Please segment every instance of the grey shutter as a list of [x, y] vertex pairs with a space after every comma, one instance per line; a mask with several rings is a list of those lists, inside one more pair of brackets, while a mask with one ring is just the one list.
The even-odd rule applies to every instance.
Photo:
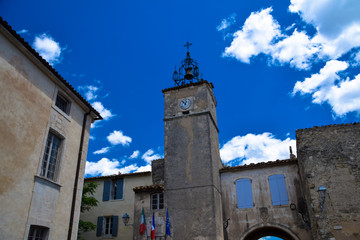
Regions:
[[109, 180], [105, 180], [104, 183], [103, 197], [103, 201], [109, 201], [110, 191], [111, 181]]
[[237, 200], [238, 208], [252, 208], [253, 206], [253, 202], [251, 184], [251, 179], [238, 179], [236, 182], [236, 186]]
[[102, 229], [103, 221], [103, 217], [101, 216], [99, 216], [97, 220], [97, 225], [96, 236], [98, 236], [98, 237], [102, 235]]
[[117, 236], [118, 230], [118, 216], [113, 216], [112, 229], [112, 236]]
[[123, 199], [123, 187], [124, 179], [120, 178], [122, 179], [118, 179], [117, 182], [117, 188], [116, 195], [116, 199]]

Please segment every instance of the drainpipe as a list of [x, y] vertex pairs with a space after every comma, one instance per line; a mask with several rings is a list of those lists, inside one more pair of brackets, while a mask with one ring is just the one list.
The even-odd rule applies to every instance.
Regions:
[[[77, 164], [75, 179], [74, 183], [73, 194], [70, 219], [68, 233], [68, 240], [71, 240], [71, 238], [73, 226], [74, 215], [76, 200], [77, 191], [79, 174], [80, 170], [82, 155], [83, 146], [84, 142], [84, 137], [86, 126], [87, 118], [91, 111], [88, 112], [84, 114], [82, 129], [80, 144], [78, 155], [78, 159]], [[101, 118], [96, 118], [93, 120], [99, 120], [103, 118]]]

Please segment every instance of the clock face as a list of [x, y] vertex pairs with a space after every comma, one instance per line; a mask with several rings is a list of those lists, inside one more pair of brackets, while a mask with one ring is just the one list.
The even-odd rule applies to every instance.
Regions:
[[191, 100], [189, 99], [183, 99], [181, 100], [179, 105], [181, 109], [185, 110], [189, 108], [191, 105]]

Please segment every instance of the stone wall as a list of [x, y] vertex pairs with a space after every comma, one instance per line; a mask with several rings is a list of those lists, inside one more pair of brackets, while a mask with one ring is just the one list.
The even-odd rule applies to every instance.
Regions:
[[[297, 130], [296, 134], [297, 146], [297, 154], [299, 161], [300, 172], [312, 222], [313, 235], [315, 239], [345, 239], [354, 240], [360, 238], [360, 135], [360, 123], [354, 123], [354, 124], [338, 125], [310, 128], [310, 129]], [[318, 191], [320, 186], [326, 187], [326, 194], [323, 204]]]

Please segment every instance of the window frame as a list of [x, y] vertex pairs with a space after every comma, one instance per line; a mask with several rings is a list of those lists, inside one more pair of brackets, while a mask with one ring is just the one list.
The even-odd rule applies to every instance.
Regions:
[[[252, 183], [252, 179], [250, 178], [238, 178], [240, 179], [236, 179], [235, 183], [236, 201], [236, 205], [238, 209], [244, 209], [253, 208], [255, 205], [253, 195]], [[249, 197], [247, 198], [243, 198], [240, 196], [245, 196], [244, 195]]]
[[[39, 176], [43, 178], [51, 181], [56, 182], [58, 178], [58, 170], [61, 163], [63, 146], [64, 144], [64, 137], [60, 135], [56, 132], [51, 129], [47, 132], [47, 136], [44, 144], [42, 157], [40, 163]], [[53, 156], [54, 158], [53, 151], [56, 150], [56, 155], [54, 160]], [[57, 146], [55, 150], [53, 146], [56, 146], [54, 141], [57, 141]], [[52, 164], [53, 162], [53, 166], [51, 166]], [[50, 173], [51, 175], [48, 174]]]
[[[28, 236], [27, 240], [46, 240], [48, 239], [49, 229], [49, 228], [43, 226], [37, 225], [31, 225], [29, 229]], [[40, 236], [36, 236], [36, 235], [39, 230], [41, 236]], [[39, 237], [41, 238], [39, 239], [38, 237]]]
[[[62, 112], [60, 113], [63, 113], [67, 115], [68, 116], [70, 115], [71, 103], [68, 96], [62, 92], [59, 91], [59, 89], [56, 93], [54, 101], [54, 106]], [[66, 103], [65, 109], [61, 106], [61, 102], [60, 101], [58, 106], [58, 99], [59, 99], [65, 103]]]
[[[155, 193], [151, 194], [150, 199], [150, 204], [151, 210], [160, 210], [164, 209], [164, 196], [163, 192], [157, 192], [159, 193]], [[154, 200], [156, 200], [155, 207], [154, 209]]]
[[119, 217], [115, 215], [111, 215], [109, 216], [98, 216], [97, 223], [96, 235], [97, 237], [108, 238], [116, 237], [118, 233], [119, 221]]

